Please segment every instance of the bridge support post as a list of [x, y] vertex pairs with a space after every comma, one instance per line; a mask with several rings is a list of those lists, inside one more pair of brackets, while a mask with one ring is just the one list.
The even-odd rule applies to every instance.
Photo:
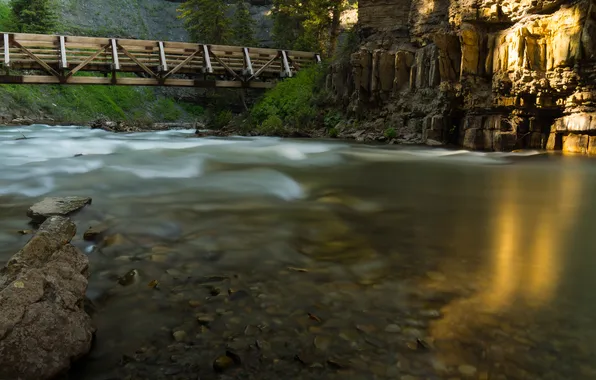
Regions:
[[63, 71], [67, 69], [68, 67], [66, 51], [65, 37], [63, 36], [59, 36], [60, 56], [59, 68]]
[[159, 48], [159, 52], [160, 64], [159, 70], [161, 73], [165, 73], [168, 71], [168, 67], [166, 59], [164, 44], [161, 40], [158, 44]]
[[3, 34], [4, 54], [4, 65], [7, 70], [10, 66], [10, 35], [6, 33], [4, 34]]
[[111, 81], [112, 84], [117, 84], [117, 71], [121, 70], [120, 69], [120, 66], [118, 52], [118, 45], [116, 39], [111, 39], [110, 41], [112, 56], [111, 72], [112, 76]]
[[290, 78], [293, 76], [289, 63], [287, 52], [284, 50], [281, 51], [282, 59], [282, 77], [286, 77]]
[[210, 56], [209, 49], [207, 45], [202, 45], [204, 62], [204, 73], [209, 74], [213, 73], [213, 71]]
[[244, 46], [243, 51], [244, 60], [245, 68], [243, 74], [248, 77], [251, 77], [254, 73], [253, 67], [252, 64], [249, 53], [249, 49], [245, 47]]

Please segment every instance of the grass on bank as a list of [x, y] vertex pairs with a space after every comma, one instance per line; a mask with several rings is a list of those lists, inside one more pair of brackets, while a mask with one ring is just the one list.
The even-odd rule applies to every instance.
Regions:
[[84, 86], [22, 85], [0, 85], [0, 113], [14, 113], [29, 117], [39, 116], [48, 117], [60, 122], [79, 123], [85, 123], [100, 117], [104, 117], [115, 120], [163, 121], [167, 122], [180, 121], [191, 121], [203, 115], [204, 111], [201, 107], [193, 104], [176, 102], [172, 99], [157, 96], [154, 88], [142, 87], [104, 86], [88, 85]]

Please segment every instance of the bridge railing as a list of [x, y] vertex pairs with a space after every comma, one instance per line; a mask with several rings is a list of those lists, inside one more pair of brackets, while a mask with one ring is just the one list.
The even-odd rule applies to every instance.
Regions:
[[[0, 83], [37, 83], [142, 85], [221, 87], [271, 87], [273, 80], [291, 76], [302, 67], [320, 61], [320, 56], [316, 53], [300, 51], [163, 41], [48, 35], [16, 33], [0, 33], [0, 62], [7, 74], [0, 76]], [[47, 75], [9, 75], [12, 70], [44, 70]], [[100, 72], [104, 77], [75, 76], [81, 72]], [[135, 73], [142, 78], [118, 77], [116, 73]]]

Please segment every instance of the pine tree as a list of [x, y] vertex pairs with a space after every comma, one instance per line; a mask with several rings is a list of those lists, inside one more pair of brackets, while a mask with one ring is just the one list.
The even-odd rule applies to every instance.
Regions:
[[223, 44], [229, 42], [230, 36], [230, 21], [227, 16], [228, 4], [222, 0], [188, 0], [182, 4], [178, 10], [180, 14], [179, 17], [183, 19], [186, 27], [192, 39], [198, 42], [216, 44]]
[[348, 0], [273, 0], [273, 17], [274, 21], [273, 38], [278, 45], [297, 49], [322, 52], [329, 55], [333, 53], [339, 32], [341, 12], [345, 10], [348, 4]]
[[56, 5], [53, 0], [11, 0], [12, 18], [13, 29], [18, 32], [31, 33], [49, 33], [53, 32], [57, 25]]
[[254, 35], [255, 27], [255, 22], [251, 16], [247, 2], [243, 0], [238, 0], [232, 21], [233, 43], [243, 46], [252, 46], [256, 45], [256, 39]]

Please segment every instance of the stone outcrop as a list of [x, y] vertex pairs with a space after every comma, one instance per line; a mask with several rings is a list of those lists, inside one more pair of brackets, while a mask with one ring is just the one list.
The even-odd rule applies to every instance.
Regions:
[[352, 54], [350, 62], [340, 62], [332, 66], [329, 84], [335, 92], [337, 101], [346, 106], [353, 117], [378, 122], [378, 115], [388, 115], [386, 123], [412, 131], [412, 124], [422, 140], [436, 140], [478, 150], [509, 150], [521, 148], [554, 149], [585, 153], [596, 151], [596, 146], [590, 147], [592, 135], [596, 136], [596, 106], [592, 98], [596, 96], [596, 0], [361, 0], [358, 30], [362, 41], [360, 48]]
[[85, 312], [83, 307], [88, 275], [88, 258], [69, 243], [76, 231], [74, 223], [64, 217], [54, 216], [46, 220], [32, 239], [0, 271], [0, 379], [40, 380], [53, 378], [69, 368], [72, 362], [90, 351], [94, 329], [90, 318]]
[[27, 212], [27, 216], [31, 218], [34, 223], [43, 223], [48, 218], [52, 216], [68, 216], [83, 208], [92, 202], [92, 199], [88, 197], [71, 196], [69, 197], [48, 197], [30, 207]]

